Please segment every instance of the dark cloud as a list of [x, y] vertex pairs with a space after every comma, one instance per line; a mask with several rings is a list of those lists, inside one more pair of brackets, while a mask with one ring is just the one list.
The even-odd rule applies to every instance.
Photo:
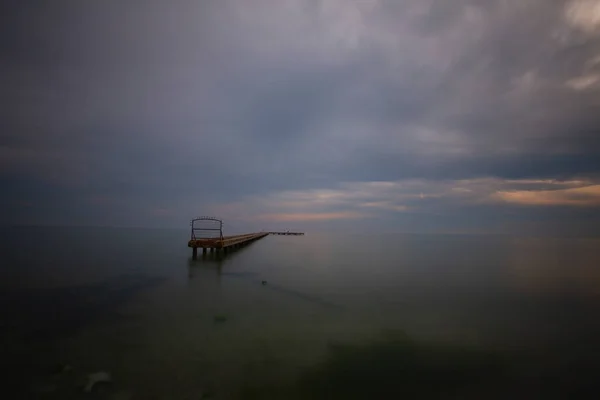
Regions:
[[[344, 1], [340, 0], [288, 1], [213, 1], [83, 2], [63, 0], [54, 2], [3, 2], [0, 27], [0, 176], [7, 193], [2, 220], [9, 223], [30, 223], [33, 205], [45, 198], [47, 223], [115, 223], [139, 225], [156, 216], [159, 225], [175, 225], [204, 210], [222, 210], [225, 218], [241, 218], [248, 214], [272, 215], [296, 223], [293, 207], [270, 212], [259, 205], [281, 193], [336, 190], [345, 183], [422, 181], [434, 189], [442, 182], [475, 179], [588, 179], [592, 186], [600, 171], [600, 102], [600, 29], [591, 0], [480, 1], [474, 0]], [[451, 218], [453, 203], [447, 198], [432, 204], [423, 202], [407, 211], [388, 209], [398, 227], [412, 219], [438, 218], [437, 231], [461, 226], [461, 218]], [[302, 214], [312, 226], [343, 225], [343, 215], [354, 220], [357, 204], [319, 206]], [[369, 224], [384, 226], [380, 218], [386, 205], [397, 204], [384, 196], [370, 201]], [[482, 210], [476, 224], [482, 232], [498, 212], [513, 205], [493, 204]], [[533, 212], [529, 209], [509, 218], [517, 224]]]

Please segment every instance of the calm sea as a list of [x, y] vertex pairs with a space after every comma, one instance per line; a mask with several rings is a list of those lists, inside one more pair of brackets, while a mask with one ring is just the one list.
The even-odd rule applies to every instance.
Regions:
[[[600, 241], [596, 239], [548, 239], [499, 236], [311, 234], [297, 237], [269, 236], [224, 257], [210, 254], [192, 262], [187, 230], [88, 228], [13, 228], [1, 230], [2, 260], [0, 287], [2, 372], [16, 398], [65, 399], [91, 398], [112, 399], [312, 399], [457, 398], [583, 398], [600, 390]], [[108, 371], [113, 383], [97, 386], [91, 395], [81, 391], [89, 373]]]

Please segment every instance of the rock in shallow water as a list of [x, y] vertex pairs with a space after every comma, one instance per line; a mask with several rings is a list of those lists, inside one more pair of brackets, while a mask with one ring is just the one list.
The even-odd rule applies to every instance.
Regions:
[[227, 321], [227, 317], [224, 315], [215, 315], [213, 319], [215, 323], [222, 323]]
[[103, 371], [98, 372], [94, 373], [88, 375], [88, 379], [83, 391], [88, 393], [93, 391], [95, 385], [102, 383], [108, 383], [112, 382], [112, 379], [110, 373]]
[[73, 368], [70, 364], [65, 364], [61, 363], [54, 366], [51, 371], [53, 375], [59, 375], [70, 372], [74, 369]]

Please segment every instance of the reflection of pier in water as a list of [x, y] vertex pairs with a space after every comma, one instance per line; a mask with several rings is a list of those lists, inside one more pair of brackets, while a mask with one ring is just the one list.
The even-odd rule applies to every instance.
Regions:
[[212, 217], [199, 217], [191, 221], [191, 236], [187, 246], [193, 248], [192, 259], [196, 261], [198, 249], [202, 249], [203, 256], [210, 250], [211, 253], [219, 253], [221, 250], [223, 253], [243, 247], [270, 234], [275, 235], [295, 235], [293, 236], [305, 235], [301, 232], [279, 232], [271, 231], [229, 236], [223, 236], [222, 225], [223, 221]]

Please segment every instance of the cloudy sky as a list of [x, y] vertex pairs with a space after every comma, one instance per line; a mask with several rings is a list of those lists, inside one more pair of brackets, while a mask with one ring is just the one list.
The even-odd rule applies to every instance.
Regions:
[[186, 227], [190, 217], [207, 214], [222, 217], [231, 230], [300, 229], [311, 231], [360, 230], [394, 232], [548, 233], [574, 235], [600, 235], [600, 0], [188, 0], [12, 1], [0, 4], [0, 218], [1, 224], [28, 224]]

